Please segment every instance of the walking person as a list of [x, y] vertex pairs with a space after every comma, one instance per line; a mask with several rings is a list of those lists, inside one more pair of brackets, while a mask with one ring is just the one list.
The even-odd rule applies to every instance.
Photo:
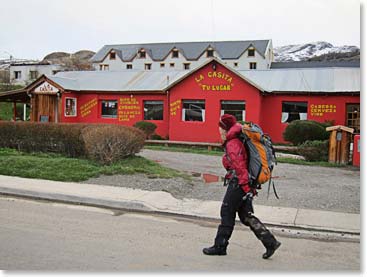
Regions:
[[248, 164], [248, 157], [246, 149], [238, 136], [242, 131], [242, 125], [237, 122], [235, 117], [231, 115], [225, 114], [221, 116], [219, 123], [219, 128], [225, 152], [222, 159], [223, 165], [227, 171], [225, 178], [225, 185], [227, 185], [227, 190], [223, 200], [220, 213], [221, 217], [221, 221], [212, 247], [204, 248], [203, 253], [207, 255], [226, 255], [228, 243], [234, 228], [236, 215], [238, 213], [240, 220], [244, 225], [249, 226], [252, 231], [255, 235], [262, 243], [267, 250], [263, 255], [264, 260], [270, 258], [281, 244], [271, 233], [259, 219], [253, 215], [254, 212], [252, 202], [253, 196], [257, 194], [256, 189], [250, 187], [249, 183]]

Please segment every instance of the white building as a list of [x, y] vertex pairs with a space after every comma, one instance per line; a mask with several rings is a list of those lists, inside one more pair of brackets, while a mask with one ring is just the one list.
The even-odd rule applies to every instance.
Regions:
[[10, 65], [10, 83], [13, 84], [23, 85], [27, 85], [39, 77], [44, 74], [53, 75], [60, 71], [64, 70], [63, 66], [56, 64], [51, 64], [47, 62], [27, 62], [23, 63], [14, 63]]
[[168, 43], [136, 44], [106, 45], [101, 48], [91, 59], [95, 70], [108, 70], [112, 71], [129, 70], [189, 70], [204, 62], [206, 60], [215, 57], [230, 67], [237, 70], [264, 69], [269, 69], [274, 58], [272, 40], [254, 40], [252, 41], [229, 41], [207, 42], [190, 42]]

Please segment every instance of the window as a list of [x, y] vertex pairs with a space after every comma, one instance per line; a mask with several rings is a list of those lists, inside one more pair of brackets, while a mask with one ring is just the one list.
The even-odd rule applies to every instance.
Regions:
[[184, 63], [183, 65], [185, 70], [189, 70], [190, 68], [190, 63]]
[[101, 71], [108, 70], [109, 70], [109, 65], [105, 64], [100, 64], [100, 69]]
[[352, 128], [353, 128], [355, 133], [360, 133], [360, 104], [347, 104], [347, 109], [346, 126]]
[[146, 58], [146, 53], [144, 49], [140, 50], [138, 53], [138, 57], [141, 58]]
[[204, 122], [205, 120], [205, 101], [203, 100], [183, 100], [182, 120], [185, 121], [199, 121]]
[[160, 63], [160, 68], [164, 68], [165, 67], [165, 63]]
[[52, 73], [54, 75], [58, 73], [59, 72], [61, 71], [59, 70], [53, 70]]
[[230, 114], [236, 117], [237, 121], [245, 121], [245, 101], [221, 101], [221, 115], [226, 114]]
[[146, 71], [147, 70], [151, 70], [151, 68], [152, 64], [150, 63], [146, 63], [144, 67]]
[[115, 60], [116, 58], [116, 53], [114, 52], [110, 52], [109, 59], [111, 60]]
[[65, 101], [65, 116], [76, 116], [76, 105], [77, 101], [76, 98], [66, 98]]
[[172, 58], [178, 58], [179, 56], [179, 51], [176, 49], [175, 48], [172, 52]]
[[126, 69], [133, 69], [133, 65], [131, 64], [127, 64], [126, 67]]
[[170, 66], [171, 68], [175, 66], [175, 64], [174, 63], [170, 63]]
[[14, 71], [14, 78], [17, 79], [21, 79], [21, 71]]
[[282, 105], [282, 115], [281, 122], [283, 123], [287, 123], [291, 122], [295, 120], [307, 120], [307, 102], [283, 102]]
[[104, 118], [117, 118], [117, 100], [103, 100], [101, 103], [101, 116]]
[[37, 79], [38, 75], [38, 71], [30, 71], [30, 79]]
[[249, 68], [252, 69], [256, 69], [256, 62], [250, 62], [249, 64]]
[[248, 57], [254, 57], [255, 55], [255, 49], [251, 48], [253, 49], [248, 49]]
[[144, 120], [163, 120], [163, 101], [144, 101]]
[[213, 57], [214, 55], [214, 50], [212, 49], [208, 49], [207, 52], [207, 57]]
[[234, 67], [238, 67], [238, 62], [234, 62]]

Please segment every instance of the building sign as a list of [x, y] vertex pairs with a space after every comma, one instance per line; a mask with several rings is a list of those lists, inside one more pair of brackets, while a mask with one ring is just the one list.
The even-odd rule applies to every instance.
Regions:
[[[200, 74], [197, 76], [195, 78], [196, 83], [200, 86], [203, 91], [230, 91], [234, 85], [232, 81], [233, 81], [233, 78], [229, 75], [225, 73], [218, 71], [209, 71], [206, 75], [204, 74]], [[220, 84], [210, 84], [210, 81], [215, 79], [223, 82]]]
[[311, 116], [316, 116], [321, 117], [325, 115], [323, 114], [330, 113], [336, 113], [336, 105], [330, 104], [312, 104], [310, 105], [311, 111]]
[[130, 98], [120, 98], [118, 110], [118, 117], [119, 121], [129, 121], [135, 119], [137, 115], [141, 115], [141, 108], [138, 100], [137, 99], [133, 97], [128, 97]]
[[97, 98], [95, 98], [91, 100], [82, 105], [81, 104], [80, 111], [81, 117], [85, 117], [91, 113], [93, 107], [97, 106], [98, 101]]
[[170, 112], [171, 116], [175, 116], [176, 115], [178, 110], [180, 110], [181, 104], [181, 100], [177, 100], [171, 103], [170, 104]]
[[52, 85], [47, 82], [44, 82], [34, 90], [35, 93], [44, 94], [55, 94], [60, 91], [58, 89]]

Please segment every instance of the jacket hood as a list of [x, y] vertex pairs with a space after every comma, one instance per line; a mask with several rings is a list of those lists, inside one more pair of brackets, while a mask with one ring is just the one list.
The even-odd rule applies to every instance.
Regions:
[[237, 138], [238, 136], [242, 131], [242, 125], [238, 123], [234, 124], [236, 125], [233, 125], [227, 133], [226, 137], [226, 141], [228, 141], [232, 139]]

